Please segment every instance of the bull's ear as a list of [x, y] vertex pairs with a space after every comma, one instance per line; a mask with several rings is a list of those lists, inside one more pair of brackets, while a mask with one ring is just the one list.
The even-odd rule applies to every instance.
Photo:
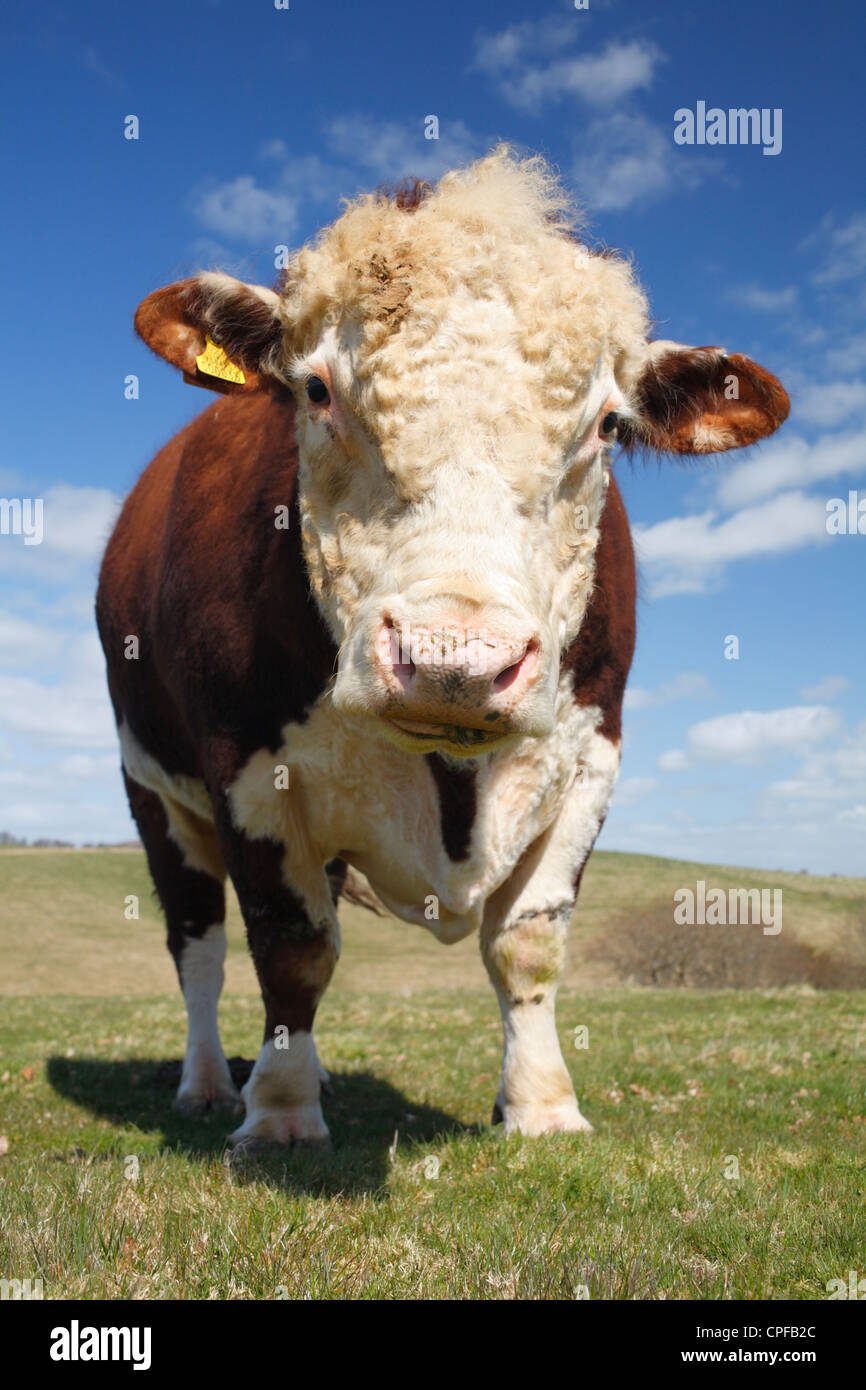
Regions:
[[690, 347], [664, 340], [648, 344], [648, 360], [635, 392], [635, 416], [625, 419], [619, 436], [625, 444], [641, 444], [667, 453], [702, 454], [719, 452], [748, 445], [774, 432], [789, 415], [789, 397], [779, 381], [769, 372], [742, 354], [728, 354], [718, 347]]
[[155, 352], [183, 371], [185, 381], [224, 393], [255, 390], [272, 385], [281, 379], [282, 331], [277, 293], [264, 287], [249, 285], [225, 275], [208, 273], [155, 290], [140, 304], [135, 317], [135, 330]]

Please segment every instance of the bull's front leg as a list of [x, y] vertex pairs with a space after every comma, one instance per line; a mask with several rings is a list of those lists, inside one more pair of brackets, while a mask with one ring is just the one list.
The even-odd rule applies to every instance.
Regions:
[[289, 912], [282, 903], [279, 912], [269, 903], [262, 914], [246, 905], [247, 934], [265, 1005], [264, 1041], [251, 1075], [241, 1093], [247, 1111], [244, 1123], [229, 1137], [232, 1145], [247, 1145], [253, 1142], [328, 1142], [329, 1133], [321, 1108], [321, 1088], [327, 1078], [318, 1057], [312, 1031], [317, 1006], [331, 977], [337, 957], [337, 944], [330, 923], [312, 921], [300, 901]]
[[518, 1132], [530, 1136], [559, 1131], [592, 1133], [592, 1126], [581, 1113], [557, 1037], [555, 1014], [556, 992], [564, 963], [568, 929], [583, 868], [604, 817], [616, 777], [619, 750], [596, 737], [592, 750], [597, 755], [573, 786], [557, 821], [528, 849], [509, 880], [488, 900], [481, 930], [481, 953], [498, 998], [504, 1031], [504, 1054], [499, 1088], [493, 1112], [493, 1122], [503, 1121], [507, 1133]]
[[499, 921], [493, 913], [482, 928], [482, 955], [498, 998], [504, 1031], [504, 1053], [499, 1087], [493, 1112], [493, 1123], [504, 1122], [506, 1133], [518, 1132], [530, 1136], [559, 1131], [592, 1131], [592, 1126], [580, 1113], [571, 1078], [564, 1062], [556, 1031], [555, 1006], [558, 981], [564, 962], [566, 934], [574, 900], [546, 907], [521, 907]]
[[328, 1078], [319, 1061], [312, 1032], [317, 1007], [331, 977], [339, 952], [339, 929], [330, 886], [324, 868], [308, 862], [294, 883], [287, 881], [292, 859], [284, 845], [270, 838], [253, 838], [233, 827], [228, 837], [229, 851], [226, 855], [246, 927], [249, 944], [261, 988], [265, 1011], [264, 1041], [252, 1072], [241, 1093], [246, 1109], [245, 1121], [229, 1138], [234, 1147], [276, 1142], [328, 1142], [329, 1132], [321, 1108], [321, 1088]]

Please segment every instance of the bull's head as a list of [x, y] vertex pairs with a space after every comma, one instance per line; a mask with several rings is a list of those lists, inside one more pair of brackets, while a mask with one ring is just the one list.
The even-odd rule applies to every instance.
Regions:
[[647, 305], [625, 261], [589, 251], [573, 236], [565, 196], [542, 161], [521, 161], [505, 149], [410, 195], [364, 197], [292, 261], [278, 292], [210, 273], [157, 291], [141, 304], [135, 324], [145, 340], [195, 382], [230, 391], [291, 389], [298, 403], [299, 503], [305, 556], [312, 588], [341, 653], [332, 701], [343, 711], [372, 716], [384, 734], [406, 750], [472, 756], [517, 737], [546, 735], [555, 723], [562, 653], [578, 635], [591, 590], [612, 445], [618, 442], [682, 454], [712, 453], [752, 443], [774, 431], [788, 413], [787, 395], [773, 376], [740, 354], [647, 340]]

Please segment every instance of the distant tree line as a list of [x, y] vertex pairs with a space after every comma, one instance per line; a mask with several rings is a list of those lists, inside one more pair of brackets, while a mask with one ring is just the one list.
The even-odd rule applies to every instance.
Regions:
[[0, 847], [47, 848], [67, 848], [71, 849], [80, 848], [127, 848], [140, 847], [140, 841], [110, 842], [86, 842], [80, 846], [66, 840], [51, 838], [40, 838], [29, 841], [25, 838], [19, 838], [7, 831], [0, 831]]

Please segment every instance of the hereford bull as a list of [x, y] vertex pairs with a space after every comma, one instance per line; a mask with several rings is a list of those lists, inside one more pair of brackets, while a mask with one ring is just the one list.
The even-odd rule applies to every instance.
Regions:
[[336, 903], [348, 868], [361, 873], [390, 911], [451, 943], [476, 930], [504, 1020], [504, 1058], [493, 1118], [524, 1134], [587, 1130], [558, 1044], [553, 1003], [580, 877], [607, 810], [619, 767], [622, 698], [635, 640], [635, 576], [629, 526], [609, 465], [613, 443], [697, 455], [748, 445], [775, 430], [788, 413], [788, 396], [775, 378], [744, 356], [647, 339], [648, 309], [627, 262], [580, 244], [564, 193], [546, 165], [503, 149], [439, 182], [361, 197], [293, 259], [276, 291], [209, 273], [155, 291], [139, 306], [135, 327], [150, 348], [221, 397], [157, 454], [128, 499], [107, 548], [96, 602], [128, 793], [163, 909], [189, 1019], [188, 1044], [176, 1103], [183, 1111], [241, 1106], [220, 1043], [216, 1011], [223, 978], [225, 873], [235, 885], [265, 1003], [265, 1040], [242, 1096], [247, 1112], [233, 1142], [327, 1139], [312, 1021], [341, 949]]

